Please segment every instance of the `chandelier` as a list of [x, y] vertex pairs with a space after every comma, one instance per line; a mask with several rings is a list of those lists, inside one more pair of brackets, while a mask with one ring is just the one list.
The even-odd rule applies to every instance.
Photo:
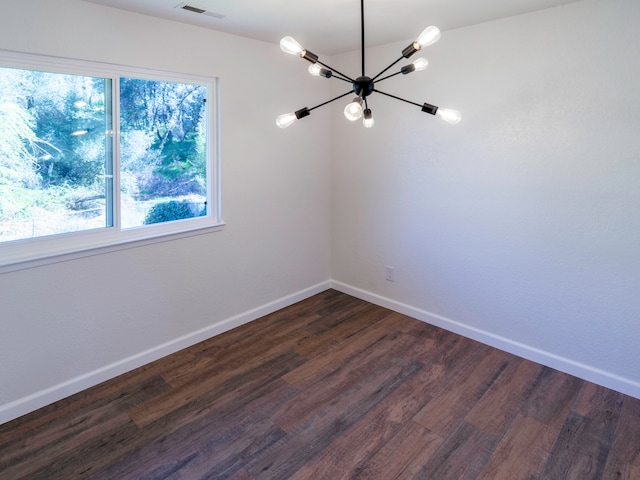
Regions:
[[320, 61], [317, 55], [302, 47], [296, 40], [289, 36], [283, 38], [280, 42], [280, 49], [286, 53], [298, 56], [310, 62], [309, 71], [310, 75], [337, 79], [351, 84], [352, 88], [347, 92], [311, 108], [305, 107], [292, 113], [287, 113], [277, 117], [276, 124], [281, 128], [286, 128], [297, 120], [310, 115], [311, 111], [344, 97], [355, 93], [355, 98], [344, 108], [344, 115], [348, 120], [353, 121], [363, 118], [363, 125], [367, 128], [371, 128], [375, 124], [367, 98], [374, 92], [421, 108], [423, 112], [438, 116], [450, 124], [458, 124], [461, 120], [461, 113], [455, 110], [441, 108], [427, 103], [419, 104], [382, 91], [375, 87], [379, 83], [400, 74], [404, 75], [426, 69], [429, 61], [421, 57], [411, 63], [401, 67], [400, 71], [379, 78], [401, 60], [409, 58], [420, 50], [438, 41], [441, 35], [440, 30], [434, 26], [429, 26], [408, 46], [402, 52], [402, 56], [375, 76], [369, 77], [365, 75], [365, 37], [364, 14], [364, 0], [361, 0], [361, 47], [362, 75], [354, 79]]

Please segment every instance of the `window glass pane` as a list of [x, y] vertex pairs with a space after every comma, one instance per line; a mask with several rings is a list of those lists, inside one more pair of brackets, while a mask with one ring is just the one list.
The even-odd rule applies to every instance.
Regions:
[[120, 150], [121, 172], [121, 222], [124, 229], [206, 215], [207, 181], [207, 112], [206, 101], [207, 87], [203, 85], [127, 78], [120, 78]]
[[112, 166], [111, 147], [111, 79], [0, 67], [0, 242], [107, 227], [112, 226], [111, 177]]

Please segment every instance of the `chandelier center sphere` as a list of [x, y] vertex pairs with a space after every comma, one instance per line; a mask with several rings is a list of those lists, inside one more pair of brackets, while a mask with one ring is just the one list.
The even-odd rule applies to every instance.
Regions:
[[353, 83], [353, 91], [359, 96], [363, 98], [370, 95], [374, 90], [374, 84], [373, 80], [369, 77], [365, 76], [359, 76]]

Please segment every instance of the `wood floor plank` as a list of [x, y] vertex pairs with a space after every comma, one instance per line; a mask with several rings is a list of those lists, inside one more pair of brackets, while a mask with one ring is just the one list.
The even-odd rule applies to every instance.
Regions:
[[410, 420], [384, 447], [379, 450], [352, 476], [353, 480], [383, 479], [388, 480], [401, 480], [417, 478], [418, 473], [441, 446], [445, 439]]
[[480, 474], [477, 480], [530, 480], [538, 476], [545, 464], [558, 434], [556, 430], [533, 419], [520, 414], [512, 423], [510, 428], [502, 438], [490, 460]]
[[465, 420], [490, 434], [502, 436], [513, 420], [519, 414], [521, 405], [529, 395], [532, 387], [531, 379], [536, 377], [542, 369], [541, 365], [518, 359], [508, 365], [503, 373], [475, 405], [466, 416]]
[[284, 380], [302, 390], [313, 385], [321, 378], [347, 365], [354, 365], [354, 358], [364, 351], [371, 348], [376, 344], [388, 338], [392, 338], [397, 335], [396, 330], [406, 320], [403, 315], [393, 313], [379, 318], [378, 321], [370, 320], [370, 326], [348, 341], [337, 345], [325, 355], [320, 355], [310, 359], [304, 364], [283, 376]]
[[[365, 478], [371, 474], [370, 478], [388, 478], [377, 477], [367, 469], [367, 465], [398, 433], [407, 424], [415, 425], [411, 418], [431, 399], [434, 391], [439, 391], [442, 385], [460, 366], [472, 361], [480, 353], [469, 349], [464, 341], [447, 350], [447, 356], [433, 355], [434, 362], [424, 366], [410, 379], [397, 390], [363, 417], [361, 421], [328, 447], [323, 454], [299, 471], [293, 478], [335, 479], [341, 476], [348, 478]], [[411, 336], [403, 333], [399, 338], [412, 338], [400, 346], [395, 353], [408, 354], [416, 350], [404, 347], [423, 342], [422, 336], [413, 331]], [[442, 440], [438, 435], [427, 431], [428, 443], [433, 445]], [[414, 460], [424, 458], [425, 453], [414, 452]], [[412, 469], [418, 469], [417, 464], [408, 469], [401, 469], [404, 475]], [[365, 365], [370, 364], [364, 360]]]
[[637, 423], [640, 418], [640, 400], [627, 396], [623, 396], [620, 416], [616, 430], [614, 439], [605, 471], [605, 478], [620, 479], [624, 478], [629, 479], [640, 479], [640, 475], [633, 476], [634, 471], [640, 473], [640, 425]]
[[[432, 364], [438, 364], [446, 368], [453, 364], [457, 365], [456, 370], [448, 376], [451, 381], [455, 380], [457, 376], [466, 373], [466, 365], [478, 362], [493, 349], [481, 343], [429, 325], [425, 325], [422, 322], [412, 321], [408, 328], [418, 330], [414, 335], [419, 335], [419, 340], [412, 348], [407, 351], [406, 355], [417, 360], [421, 361], [427, 365]], [[419, 328], [423, 325], [424, 329]]]
[[425, 479], [452, 480], [475, 480], [488, 462], [499, 440], [497, 436], [491, 435], [466, 422], [462, 422], [458, 428], [448, 437], [418, 473], [414, 478]]
[[0, 425], [0, 454], [10, 448], [10, 444], [21, 439], [30, 438], [42, 429], [56, 428], [57, 423], [67, 421], [89, 410], [111, 404], [115, 409], [125, 410], [132, 407], [169, 389], [169, 387], [157, 372], [152, 364], [121, 375], [109, 381], [83, 391], [52, 404], [39, 409], [37, 415], [33, 414], [25, 415], [5, 424]]
[[[475, 358], [480, 353], [469, 349], [465, 342], [459, 342], [447, 349], [447, 356], [433, 355], [434, 361], [419, 370], [414, 377], [409, 380], [395, 392], [368, 413], [360, 422], [334, 443], [315, 461], [295, 477], [301, 478], [335, 478], [338, 472], [345, 476], [355, 476], [378, 451], [430, 400], [433, 392], [438, 391], [456, 369]], [[373, 343], [376, 351], [387, 350], [387, 361], [395, 355], [408, 354], [415, 350], [411, 347], [424, 339], [417, 331], [411, 334], [402, 334], [395, 336], [396, 342], [386, 339], [387, 347]], [[377, 364], [368, 357], [353, 358], [354, 363], [372, 368]], [[313, 388], [300, 393], [312, 397], [319, 393]], [[347, 370], [357, 372], [356, 378], [362, 373], [355, 367]], [[320, 391], [325, 386], [322, 381], [317, 384]]]
[[385, 445], [391, 441], [406, 424], [411, 423], [411, 419], [420, 408], [425, 404], [429, 397], [429, 385], [422, 381], [422, 367], [416, 374], [363, 416], [359, 421], [327, 447], [323, 453], [309, 463], [294, 475], [294, 479], [303, 479], [308, 478], [332, 480], [340, 476], [347, 478], [356, 478], [366, 465]]
[[360, 299], [333, 291], [329, 291], [329, 293], [324, 293], [319, 295], [325, 295], [322, 300], [309, 307], [309, 310], [322, 316], [334, 315], [337, 311], [338, 315], [343, 315], [339, 312], [346, 312], [355, 308], [370, 305], [369, 303]]
[[636, 480], [640, 479], [640, 467], [631, 465], [623, 461], [618, 457], [612, 456], [610, 453], [605, 470], [602, 478], [609, 480]]
[[585, 381], [572, 408], [576, 413], [583, 416], [596, 421], [597, 424], [601, 425], [603, 430], [609, 430], [611, 435], [616, 428], [624, 400], [623, 394], [592, 383]]
[[[190, 434], [188, 440], [182, 445], [183, 450], [178, 452], [174, 444], [168, 454], [172, 462], [164, 462], [161, 457], [150, 458], [147, 464], [136, 462], [137, 468], [115, 477], [110, 475], [104, 478], [127, 478], [144, 480], [163, 479], [187, 479], [198, 478], [219, 479], [228, 478], [236, 474], [247, 459], [251, 459], [285, 436], [284, 432], [267, 419], [259, 419], [248, 424], [242, 423], [234, 427], [234, 435], [221, 436], [213, 432], [200, 431], [198, 435]], [[199, 449], [195, 451], [191, 448], [195, 439], [200, 445]], [[226, 445], [222, 455], [215, 454], [222, 444]], [[173, 443], [173, 435], [166, 440]]]
[[522, 408], [523, 413], [545, 424], [556, 427], [559, 423], [563, 423], [567, 415], [581, 388], [582, 381], [577, 378], [550, 368], [544, 367], [536, 378], [532, 380], [533, 386], [532, 391]]
[[[171, 461], [172, 456], [177, 458], [181, 443], [176, 441], [183, 431], [189, 433], [191, 429], [210, 428], [223, 429], [225, 420], [244, 413], [252, 415], [254, 411], [262, 411], [260, 406], [263, 401], [274, 409], [296, 392], [292, 387], [280, 380], [277, 370], [272, 377], [268, 375], [245, 381], [238, 389], [227, 392], [223, 395], [209, 401], [202, 399], [181, 409], [172, 412], [160, 420], [138, 430], [134, 439], [128, 439], [119, 446], [118, 452], [113, 454], [108, 458], [101, 458], [92, 463], [93, 469], [102, 472], [95, 478], [125, 478], [125, 473], [140, 464], [146, 469], [149, 464], [160, 463], [157, 459], [162, 458]], [[169, 455], [160, 457], [154, 453], [157, 448], [157, 444], [178, 445]], [[197, 448], [199, 444], [195, 436], [187, 436], [186, 441]], [[274, 395], [272, 389], [281, 385], [285, 389]], [[103, 472], [110, 464], [112, 469]], [[286, 364], [280, 367], [286, 369]], [[138, 478], [132, 474], [131, 478]], [[227, 440], [232, 437], [223, 437]]]
[[[29, 439], [29, 442], [22, 445], [17, 454], [1, 459], [0, 468], [3, 478], [11, 479], [26, 478], [55, 478], [62, 471], [68, 468], [70, 463], [73, 468], [85, 469], [80, 463], [82, 459], [74, 455], [86, 445], [103, 440], [105, 431], [126, 430], [131, 433], [134, 431], [130, 420], [125, 412], [115, 413], [108, 405], [99, 409], [91, 411], [87, 417], [79, 417], [69, 424], [60, 424], [56, 430], [47, 430]], [[53, 459], [48, 461], [43, 459]]]
[[297, 471], [324, 451], [327, 446], [342, 435], [371, 409], [390, 394], [421, 368], [421, 364], [409, 359], [394, 359], [389, 365], [364, 378], [348, 391], [295, 430], [285, 439], [268, 450], [258, 459], [250, 463], [246, 468], [257, 480], [289, 478]]
[[640, 417], [640, 399], [636, 399], [628, 396], [624, 396], [621, 416], [616, 434], [617, 434], [614, 444], [615, 454], [623, 459], [626, 463], [640, 467], [640, 429], [637, 422]]
[[[133, 375], [125, 375], [108, 386], [100, 385], [83, 394], [74, 395], [75, 402], [62, 402], [61, 409], [57, 413], [47, 406], [42, 417], [31, 414], [13, 423], [17, 427], [13, 432], [7, 429], [0, 448], [0, 478], [21, 478], [25, 476], [32, 478], [50, 478], [57, 470], [67, 470], [71, 467], [84, 470], [82, 463], [88, 456], [87, 452], [94, 445], [117, 442], [124, 436], [134, 434], [136, 430], [126, 411], [129, 407], [167, 391], [168, 386], [158, 375], [147, 378], [146, 372], [140, 377]], [[76, 454], [80, 451], [86, 453], [81, 457]], [[129, 382], [134, 377], [139, 384]], [[101, 397], [94, 392], [100, 392], [105, 397]], [[76, 409], [72, 408], [75, 403]]]
[[542, 478], [561, 474], [568, 479], [598, 479], [603, 477], [610, 449], [614, 440], [614, 436], [622, 409], [623, 395], [592, 383], [584, 382], [571, 412], [558, 438], [541, 475]]
[[316, 327], [313, 334], [299, 340], [295, 349], [300, 355], [311, 358], [330, 350], [353, 337], [359, 335], [376, 322], [390, 315], [389, 311], [378, 306], [363, 304], [343, 312], [339, 312], [323, 316], [310, 324], [309, 329]]
[[[259, 329], [253, 321], [193, 346], [177, 355], [171, 355], [157, 362], [162, 369], [164, 378], [173, 386], [179, 386], [191, 380], [195, 370], [200, 376], [211, 370], [224, 369], [226, 364], [235, 364], [244, 362], [246, 358], [261, 354], [273, 348], [282, 348], [283, 339], [296, 342], [311, 335], [306, 329], [310, 324], [323, 317], [314, 310], [321, 309], [325, 315], [330, 315], [333, 308], [341, 309], [354, 302], [361, 307], [365, 306], [364, 302], [347, 296], [334, 295], [327, 291], [288, 307], [277, 311], [259, 319]], [[335, 305], [329, 309], [326, 299], [331, 299]], [[233, 345], [232, 349], [227, 347]]]
[[259, 360], [265, 361], [247, 362], [251, 365], [233, 370], [220, 372], [220, 375], [213, 379], [200, 378], [196, 377], [190, 382], [184, 386], [172, 389], [149, 400], [129, 410], [129, 414], [136, 424], [143, 427], [161, 419], [174, 411], [187, 409], [191, 410], [200, 409], [228, 393], [248, 385], [252, 385], [252, 381], [261, 383], [265, 378], [269, 379], [279, 377], [301, 364], [304, 360], [294, 352], [290, 351], [271, 358], [264, 357]]
[[[315, 314], [297, 316], [289, 321], [277, 323], [271, 327], [266, 326], [249, 330], [241, 326], [242, 332], [231, 331], [221, 335], [222, 338], [203, 343], [201, 348], [185, 362], [181, 362], [163, 370], [163, 377], [171, 386], [179, 387], [193, 382], [194, 372], [198, 372], [199, 376], [229, 375], [229, 370], [236, 370], [243, 367], [248, 362], [260, 362], [277, 355], [286, 350], [295, 348], [301, 333], [310, 321], [319, 317]], [[231, 350], [221, 346], [232, 344], [236, 347]]]
[[[167, 428], [157, 423], [141, 430], [140, 434], [147, 438], [138, 448], [126, 451], [93, 475], [99, 479], [124, 478], [210, 478], [217, 475], [230, 476], [244, 467], [245, 463], [285, 434], [267, 418], [282, 403], [296, 393], [292, 387], [278, 379], [265, 385], [258, 394], [250, 398], [243, 398], [244, 405], [236, 405], [231, 409], [228, 402], [223, 402], [176, 428]], [[202, 470], [208, 473], [198, 475]]]
[[462, 376], [455, 380], [455, 384], [448, 384], [452, 388], [447, 388], [425, 406], [412, 418], [418, 423], [443, 437], [450, 435], [458, 426], [464, 417], [504, 371], [514, 358], [509, 355], [497, 350], [493, 350], [476, 365]]
[[242, 469], [234, 475], [228, 478], [227, 480], [255, 480], [255, 478], [249, 474], [246, 470]]
[[413, 343], [414, 338], [404, 334], [400, 334], [373, 344], [358, 355], [352, 357], [353, 367], [348, 369], [342, 368], [336, 369], [323, 377], [318, 376], [317, 381], [311, 386], [303, 390], [293, 399], [285, 404], [271, 418], [286, 431], [292, 431], [317, 411], [357, 383], [364, 377], [387, 364], [395, 358], [402, 355], [405, 348]]
[[636, 480], [640, 479], [640, 467], [638, 467], [626, 464], [620, 464], [619, 468], [615, 469], [610, 472], [605, 472], [605, 476], [603, 478], [607, 479], [620, 480]]
[[604, 470], [609, 452], [611, 439], [602, 437], [600, 428], [589, 419], [571, 411], [539, 477], [543, 479], [552, 478], [560, 478], [568, 480], [594, 480], [603, 478]]

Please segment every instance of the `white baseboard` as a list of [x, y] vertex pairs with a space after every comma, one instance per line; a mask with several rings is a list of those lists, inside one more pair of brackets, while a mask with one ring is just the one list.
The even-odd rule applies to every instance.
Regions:
[[569, 374], [628, 395], [640, 399], [640, 383], [617, 375], [607, 371], [541, 350], [536, 348], [447, 318], [352, 286], [338, 281], [331, 281], [331, 288], [355, 297], [442, 328], [518, 356]]
[[331, 288], [331, 281], [326, 281], [225, 320], [221, 321], [148, 350], [93, 371], [4, 405], [0, 406], [0, 424], [4, 423], [115, 377], [210, 338], [286, 307], [304, 299]]

